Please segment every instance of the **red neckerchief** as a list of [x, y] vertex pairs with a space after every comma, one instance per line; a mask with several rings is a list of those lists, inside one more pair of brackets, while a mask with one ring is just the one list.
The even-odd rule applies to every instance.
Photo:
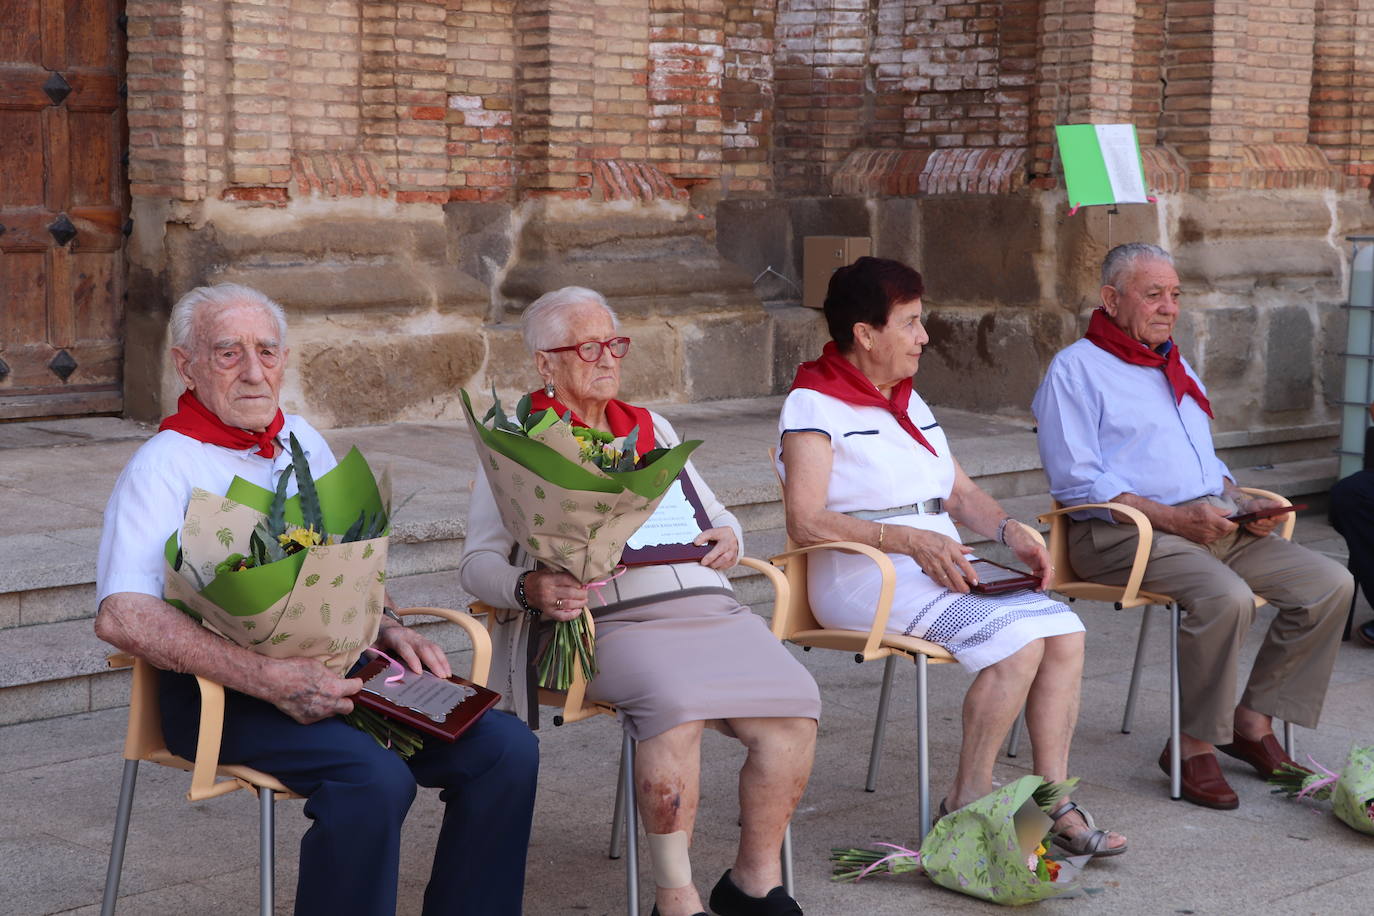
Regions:
[[179, 397], [177, 412], [164, 419], [159, 426], [159, 431], [172, 430], [199, 441], [238, 451], [257, 446], [256, 454], [265, 458], [274, 458], [273, 441], [284, 425], [284, 416], [280, 408], [266, 430], [260, 433], [229, 426], [202, 404], [189, 388]]
[[890, 398], [884, 398], [873, 383], [860, 371], [841, 355], [835, 342], [826, 343], [819, 359], [800, 364], [790, 390], [801, 388], [819, 391], [852, 405], [881, 407], [891, 413], [903, 430], [934, 455], [939, 454], [908, 416], [907, 409], [913, 389], [911, 378], [903, 379], [894, 386]]
[[[652, 416], [647, 409], [629, 404], [612, 398], [605, 406], [605, 414], [610, 433], [617, 438], [626, 436], [638, 425], [639, 431], [636, 441], [636, 454], [641, 457], [654, 448], [655, 442]], [[572, 413], [571, 419], [574, 425], [586, 427], [590, 426], [562, 403], [540, 389], [530, 393], [532, 411], [541, 411], [552, 407], [559, 416]]]
[[1202, 410], [1210, 417], [1214, 416], [1208, 400], [1197, 383], [1188, 373], [1184, 366], [1177, 346], [1170, 337], [1168, 355], [1164, 356], [1142, 343], [1133, 339], [1114, 323], [1103, 309], [1099, 308], [1092, 313], [1085, 337], [1098, 347], [1132, 365], [1161, 368], [1176, 398], [1176, 404], [1180, 403], [1185, 395], [1191, 396]]

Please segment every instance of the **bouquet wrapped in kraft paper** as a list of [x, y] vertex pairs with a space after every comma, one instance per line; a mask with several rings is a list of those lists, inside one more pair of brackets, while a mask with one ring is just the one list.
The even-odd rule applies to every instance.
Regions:
[[1308, 759], [1317, 772], [1286, 765], [1269, 780], [1277, 787], [1272, 791], [1292, 797], [1331, 801], [1333, 814], [1352, 829], [1368, 835], [1374, 835], [1374, 745], [1352, 748], [1345, 768], [1338, 774], [1322, 766], [1309, 755]]
[[[517, 406], [515, 418], [507, 417], [493, 394], [493, 407], [478, 422], [467, 391], [459, 392], [482, 466], [506, 529], [531, 557], [554, 569], [568, 573], [585, 585], [593, 585], [615, 572], [628, 538], [650, 517], [700, 441], [688, 441], [669, 449], [654, 449], [636, 459], [634, 443], [638, 430], [623, 439], [608, 440], [596, 432], [578, 428], [551, 409], [531, 414], [526, 396]], [[580, 620], [559, 622], [539, 667], [541, 685], [566, 690], [571, 681], [571, 655], [578, 657], [585, 677], [590, 680], [596, 672], [590, 637]]]
[[312, 657], [343, 677], [377, 636], [382, 611], [389, 525], [386, 502], [364, 457], [354, 448], [336, 467], [315, 481], [296, 471], [300, 493], [288, 500], [284, 496], [289, 477], [305, 460], [293, 438], [294, 465], [283, 474], [276, 494], [236, 477], [224, 496], [195, 489], [182, 526], [166, 543], [165, 600], [236, 644], [273, 658]]
[[954, 891], [1003, 905], [1021, 905], [1080, 892], [1077, 878], [1089, 856], [1055, 860], [1047, 856], [1053, 822], [1047, 814], [1076, 786], [1077, 778], [1050, 784], [1040, 777], [1029, 774], [937, 820], [918, 852], [886, 843], [883, 850], [833, 849], [834, 881], [853, 881], [871, 874], [894, 874], [923, 869], [933, 882]]

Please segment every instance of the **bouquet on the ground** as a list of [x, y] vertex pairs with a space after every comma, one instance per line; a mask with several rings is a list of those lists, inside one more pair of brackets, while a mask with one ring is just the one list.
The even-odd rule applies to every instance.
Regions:
[[1374, 746], [1353, 747], [1345, 768], [1338, 774], [1320, 765], [1308, 754], [1308, 758], [1316, 772], [1285, 763], [1268, 781], [1275, 786], [1272, 792], [1285, 794], [1290, 797], [1330, 800], [1333, 812], [1340, 820], [1359, 832], [1374, 835]]
[[[685, 442], [670, 449], [656, 448], [636, 458], [637, 427], [623, 438], [613, 438], [607, 432], [573, 426], [570, 415], [560, 416], [552, 409], [531, 413], [528, 395], [518, 402], [514, 418], [507, 417], [493, 391], [493, 405], [479, 423], [466, 390], [459, 394], [504, 526], [531, 557], [553, 568], [569, 573], [585, 586], [594, 587], [616, 571], [627, 539], [650, 517], [700, 441]], [[578, 663], [587, 681], [596, 675], [593, 643], [585, 616], [558, 622], [538, 661], [539, 684], [554, 689], [568, 689], [573, 679], [573, 663]]]
[[[236, 477], [224, 496], [194, 489], [181, 527], [165, 543], [165, 600], [237, 645], [273, 658], [311, 657], [343, 677], [376, 638], [382, 613], [390, 508], [367, 462], [355, 448], [334, 468], [315, 481], [295, 435], [290, 437], [292, 464], [281, 474], [275, 493]], [[418, 748], [421, 740], [415, 732], [359, 706], [345, 718], [406, 757]], [[287, 500], [285, 491], [294, 473], [299, 494]]]
[[919, 851], [884, 843], [880, 849], [832, 849], [833, 881], [855, 881], [872, 874], [898, 874], [922, 869], [935, 883], [955, 891], [1004, 905], [1026, 904], [1077, 890], [1076, 878], [1087, 856], [1057, 861], [1047, 856], [1053, 823], [1048, 815], [1077, 783], [1077, 778], [1058, 783], [1049, 783], [1031, 774], [938, 819]]

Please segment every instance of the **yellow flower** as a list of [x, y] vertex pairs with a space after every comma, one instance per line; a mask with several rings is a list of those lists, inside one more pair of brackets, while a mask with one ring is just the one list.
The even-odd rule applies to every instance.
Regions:
[[281, 546], [288, 547], [295, 545], [298, 549], [302, 549], [320, 545], [322, 541], [321, 534], [314, 531], [313, 527], [309, 528], [295, 528], [289, 532], [279, 535], [278, 539]]

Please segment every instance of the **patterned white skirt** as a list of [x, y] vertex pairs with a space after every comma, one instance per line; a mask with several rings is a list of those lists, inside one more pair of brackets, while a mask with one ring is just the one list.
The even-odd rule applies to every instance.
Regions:
[[[898, 575], [887, 631], [920, 638], [945, 647], [968, 671], [975, 672], [1010, 656], [1034, 640], [1084, 631], [1082, 621], [1064, 604], [1036, 591], [1021, 591], [995, 596], [954, 593], [932, 581], [909, 556], [889, 554]], [[868, 558], [831, 551], [812, 553], [808, 566], [808, 588], [813, 612], [822, 626], [863, 631], [871, 627], [882, 576]]]

